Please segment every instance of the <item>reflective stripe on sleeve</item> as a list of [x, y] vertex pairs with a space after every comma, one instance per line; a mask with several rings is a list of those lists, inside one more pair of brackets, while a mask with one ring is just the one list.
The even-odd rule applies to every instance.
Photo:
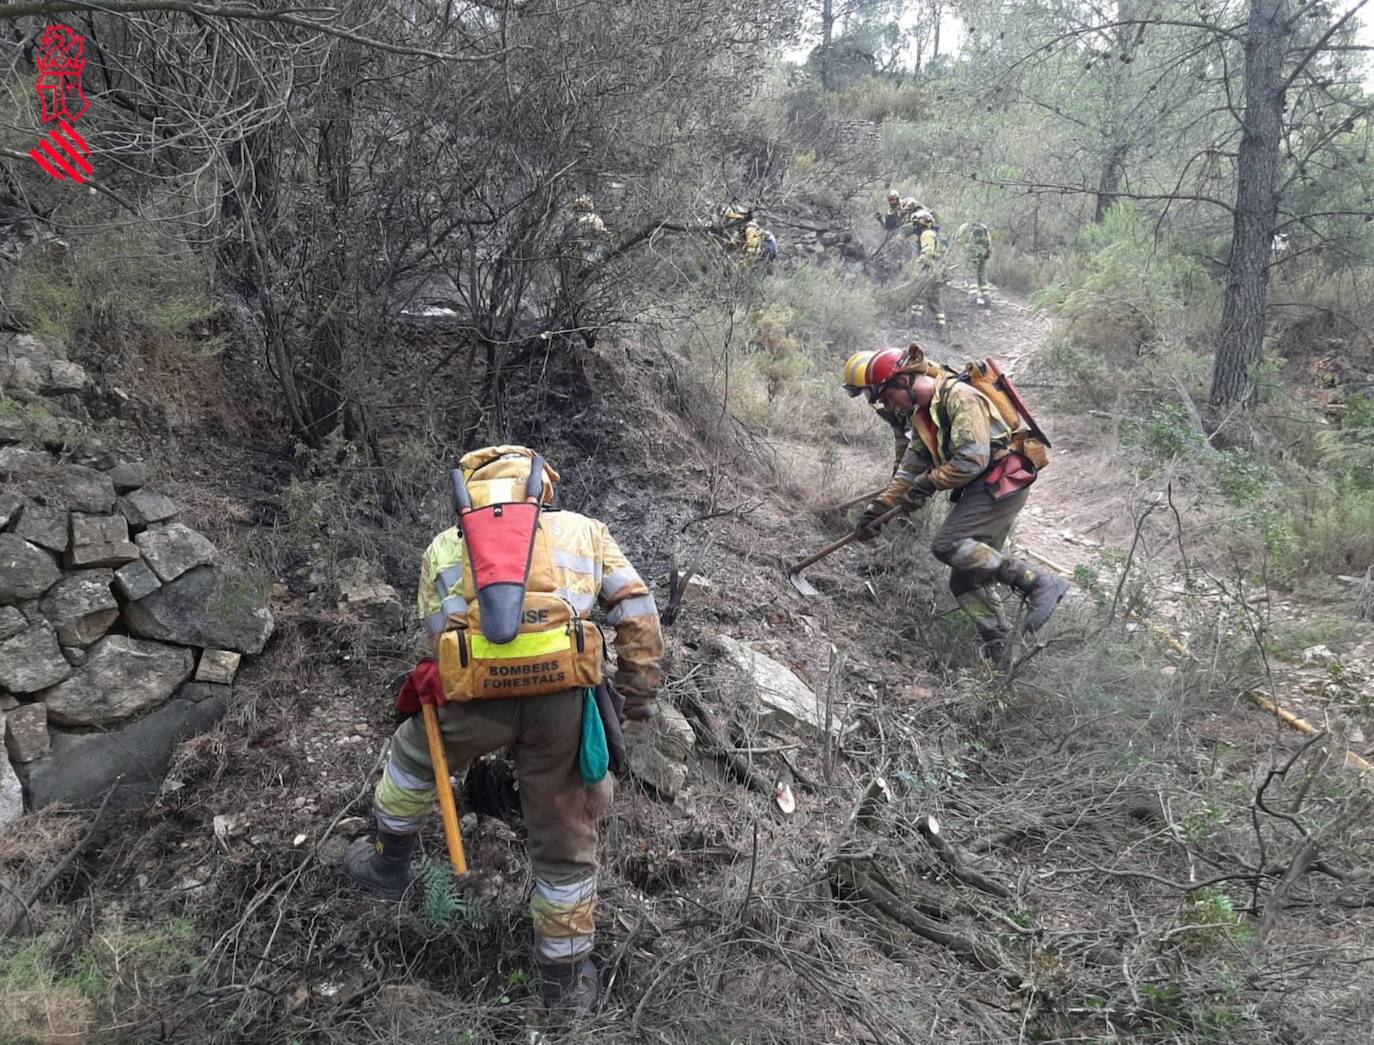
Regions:
[[448, 614], [442, 609], [429, 615], [425, 620], [425, 627], [428, 634], [432, 636], [436, 636], [442, 634], [448, 627]]
[[653, 597], [649, 595], [629, 597], [614, 605], [606, 614], [606, 624], [616, 626], [628, 618], [647, 616], [657, 616], [657, 608]]
[[604, 576], [601, 585], [601, 596], [608, 600], [613, 599], [618, 593], [631, 584], [643, 583], [637, 571], [632, 566], [626, 566], [614, 570]]
[[435, 578], [435, 584], [441, 598], [447, 595], [452, 588], [461, 583], [463, 572], [462, 564], [460, 563], [440, 571]]
[[596, 561], [594, 557], [579, 554], [561, 549], [555, 549], [553, 557], [556, 565], [560, 567], [588, 575], [594, 575], [596, 571]]

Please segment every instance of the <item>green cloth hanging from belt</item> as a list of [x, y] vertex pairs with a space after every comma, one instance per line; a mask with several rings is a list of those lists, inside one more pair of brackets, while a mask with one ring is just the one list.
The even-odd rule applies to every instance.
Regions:
[[589, 688], [584, 690], [581, 743], [579, 753], [579, 767], [584, 783], [590, 786], [598, 783], [607, 775], [610, 759], [605, 730], [593, 690]]

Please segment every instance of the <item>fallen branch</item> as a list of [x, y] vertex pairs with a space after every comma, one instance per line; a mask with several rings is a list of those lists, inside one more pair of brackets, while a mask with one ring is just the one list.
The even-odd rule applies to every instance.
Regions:
[[[1265, 710], [1275, 715], [1278, 719], [1299, 732], [1309, 735], [1315, 734], [1320, 731], [1309, 722], [1301, 718], [1258, 693], [1251, 691], [1246, 694], [1249, 699]], [[1357, 754], [1346, 750], [1343, 765], [1352, 766], [1374, 780], [1374, 765]]]
[[917, 831], [926, 841], [956, 879], [987, 894], [1004, 899], [1012, 898], [1011, 891], [986, 875], [964, 866], [962, 860], [954, 846], [945, 838], [935, 817], [930, 815], [924, 815], [917, 824]]
[[1001, 974], [1012, 989], [1019, 987], [1023, 978], [1008, 971], [1004, 958], [997, 949], [957, 933], [942, 923], [919, 913], [899, 897], [850, 864], [838, 862], [835, 866], [837, 875], [856, 894], [869, 901], [885, 915], [925, 939], [949, 950], [961, 960], [983, 971]]
[[688, 720], [697, 736], [699, 743], [705, 754], [720, 762], [738, 781], [754, 792], [771, 796], [774, 792], [774, 785], [755, 773], [735, 748], [724, 741], [711, 726], [708, 712], [696, 697], [684, 693], [679, 696], [678, 701], [690, 714]]

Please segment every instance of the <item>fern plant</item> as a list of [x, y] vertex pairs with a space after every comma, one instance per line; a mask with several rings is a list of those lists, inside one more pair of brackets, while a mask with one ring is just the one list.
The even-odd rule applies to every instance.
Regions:
[[460, 925], [482, 926], [486, 918], [480, 904], [471, 902], [462, 896], [449, 867], [446, 863], [425, 857], [419, 864], [418, 874], [423, 890], [423, 903], [420, 916], [421, 925], [429, 931], [449, 931]]

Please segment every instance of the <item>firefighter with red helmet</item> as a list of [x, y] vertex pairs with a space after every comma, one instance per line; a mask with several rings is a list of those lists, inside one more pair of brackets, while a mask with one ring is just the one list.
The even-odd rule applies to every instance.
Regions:
[[861, 541], [877, 536], [877, 520], [896, 506], [915, 511], [940, 492], [947, 491], [954, 506], [930, 545], [935, 557], [952, 568], [948, 587], [977, 628], [988, 659], [999, 659], [1009, 630], [997, 585], [1006, 585], [1027, 600], [1023, 629], [1031, 633], [1043, 627], [1069, 588], [1066, 579], [1001, 553], [1038, 470], [1017, 446], [1024, 445], [1024, 432], [1012, 428], [986, 394], [949, 369], [928, 361], [917, 344], [905, 349], [892, 348], [856, 353], [845, 363], [843, 383], [852, 396], [862, 393], [877, 410], [905, 420], [907, 446], [887, 488], [867, 507], [856, 529]]

